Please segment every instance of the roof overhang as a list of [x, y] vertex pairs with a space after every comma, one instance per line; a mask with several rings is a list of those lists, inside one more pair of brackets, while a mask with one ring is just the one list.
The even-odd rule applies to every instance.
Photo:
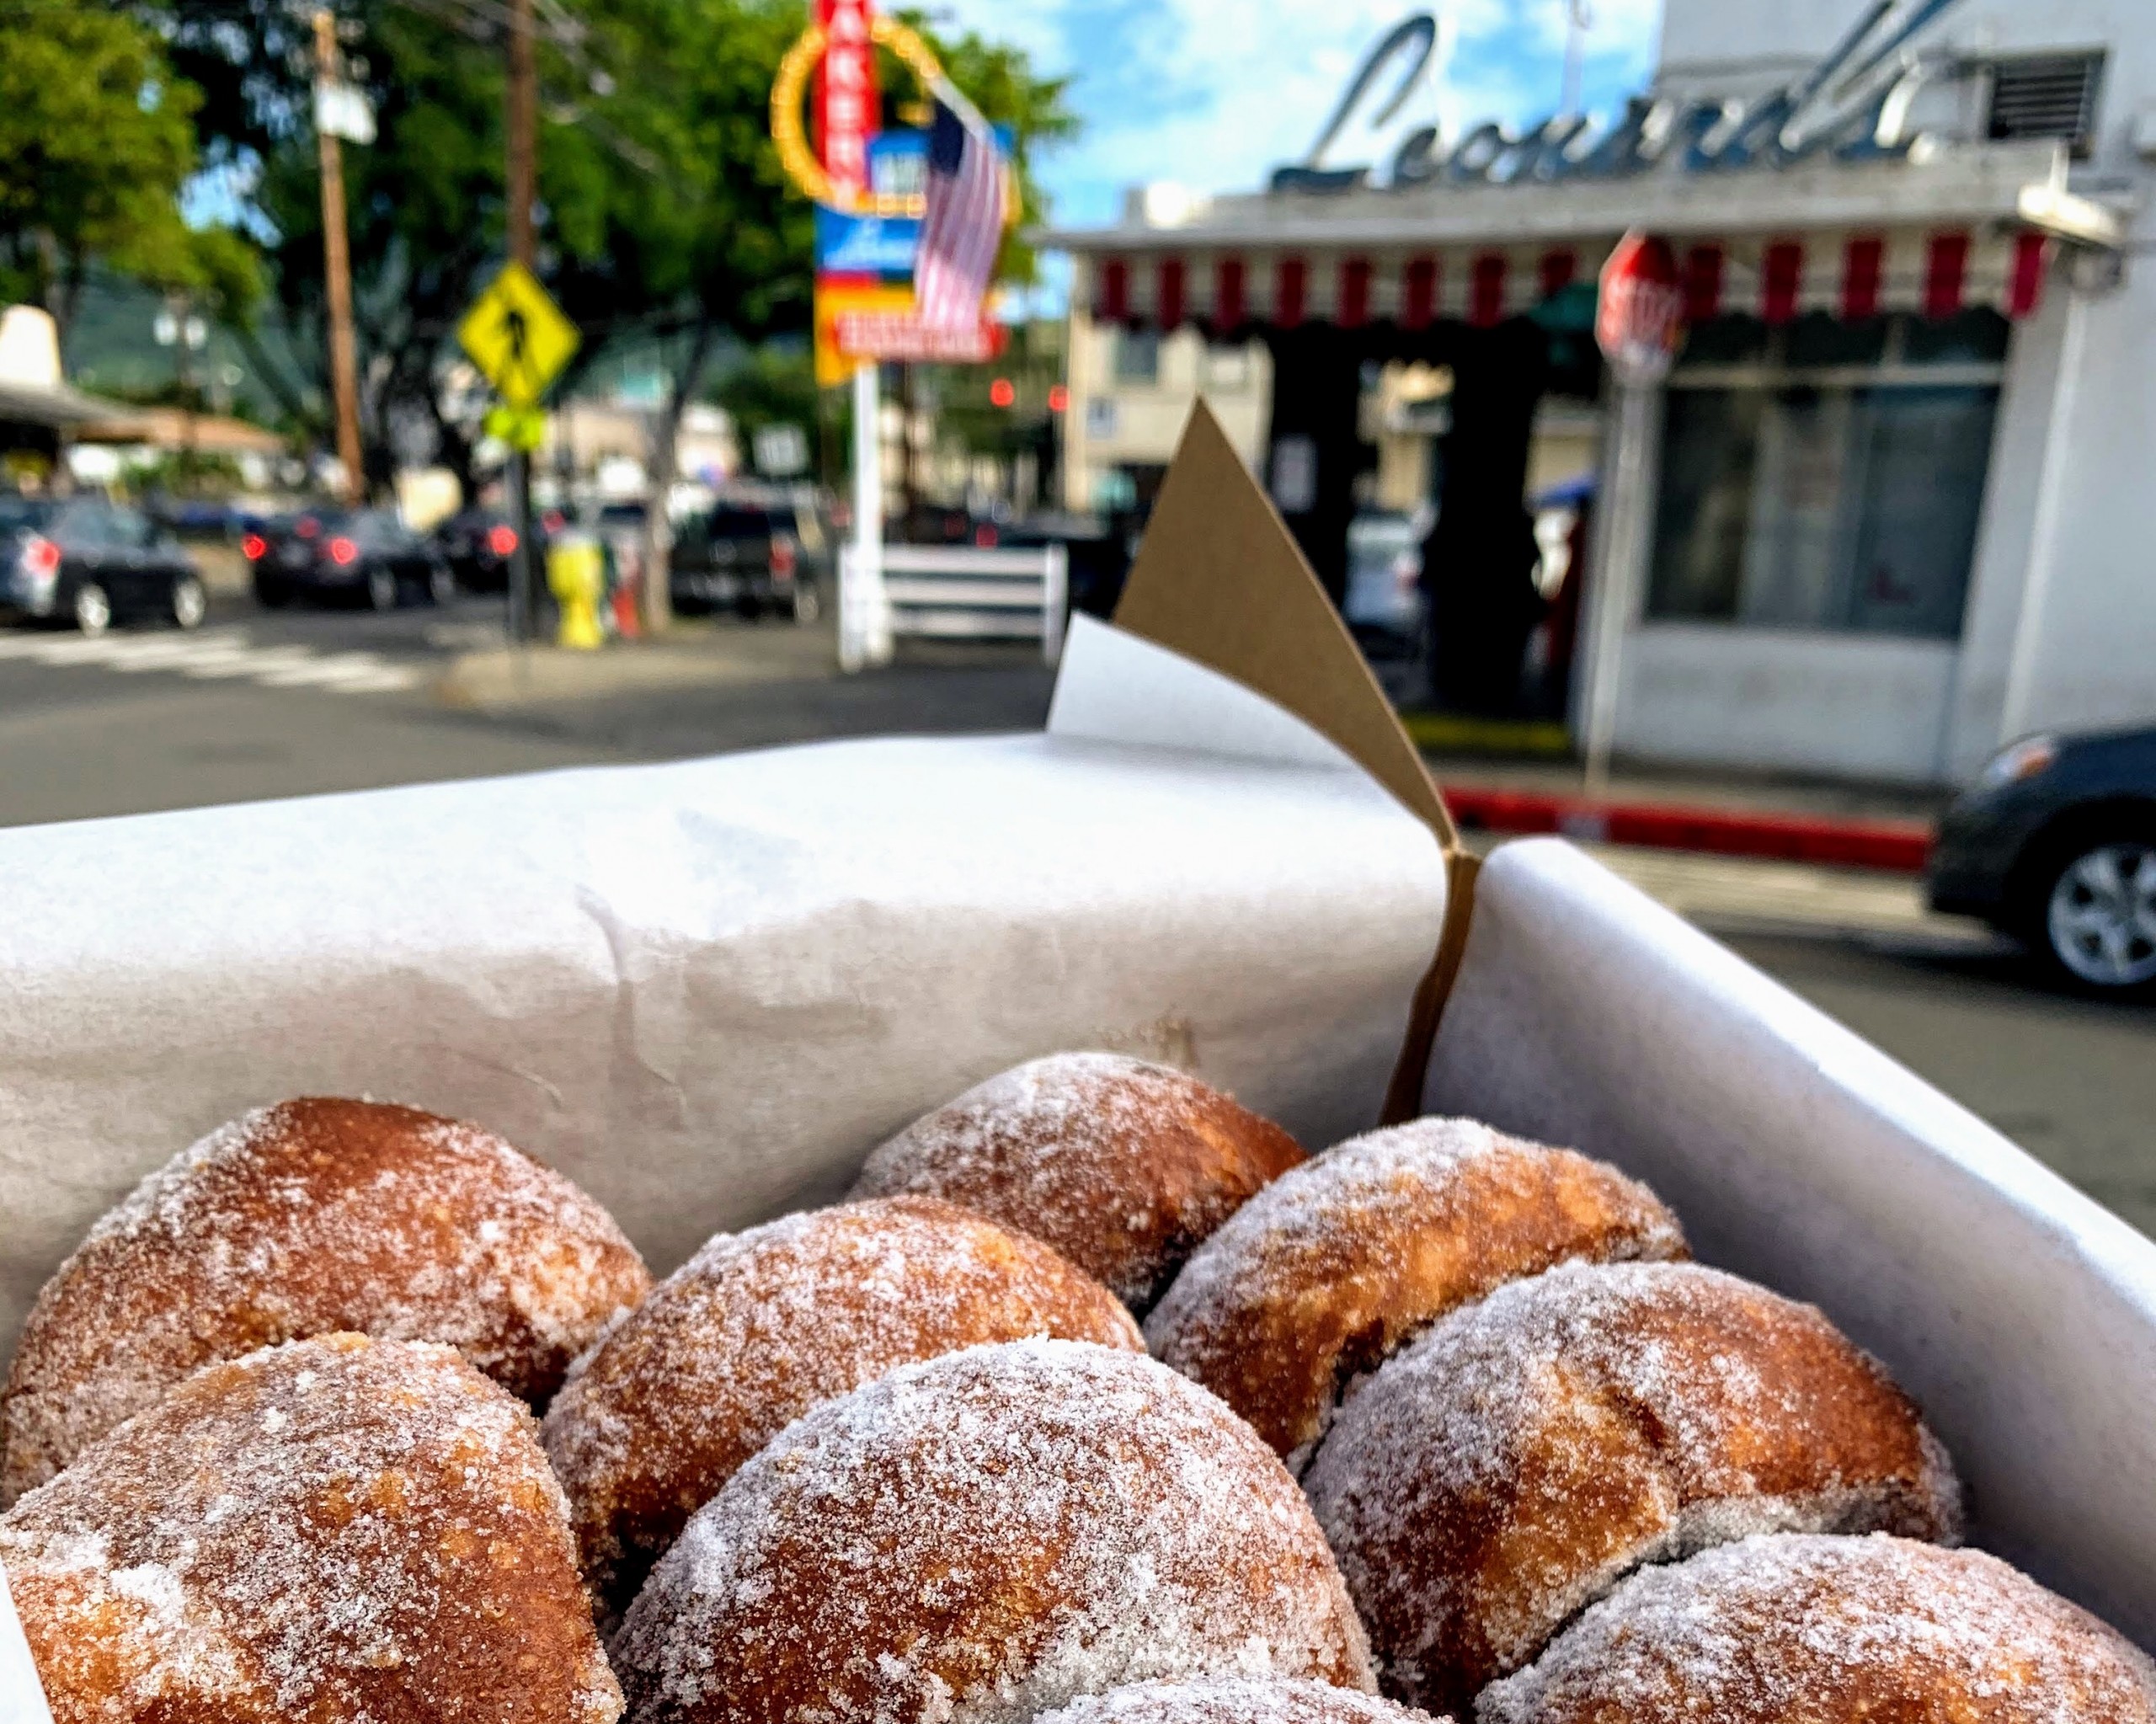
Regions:
[[1575, 179], [1551, 183], [1433, 184], [1397, 189], [1366, 187], [1338, 193], [1255, 193], [1219, 199], [1182, 225], [1047, 230], [1034, 236], [1040, 246], [1087, 255], [1262, 248], [1506, 245], [1612, 238], [1634, 227], [1680, 238], [1886, 227], [1972, 227], [2021, 222], [2023, 193], [2052, 181], [2062, 164], [2060, 145], [2045, 142], [1972, 145], [1940, 150], [1925, 158], [1855, 163], [1809, 161], [1786, 168], [1683, 173], [1668, 169], [1621, 179]]
[[63, 385], [56, 387], [0, 380], [0, 421], [63, 429], [107, 418], [126, 410], [118, 403], [101, 400]]

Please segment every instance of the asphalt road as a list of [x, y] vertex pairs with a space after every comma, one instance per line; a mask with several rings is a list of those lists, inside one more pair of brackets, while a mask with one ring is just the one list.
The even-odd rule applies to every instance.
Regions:
[[[1016, 649], [911, 648], [889, 670], [841, 679], [831, 666], [828, 638], [784, 625], [723, 623], [690, 638], [696, 680], [559, 696], [502, 690], [445, 705], [440, 680], [459, 657], [499, 641], [499, 605], [471, 599], [443, 611], [263, 614], [221, 595], [201, 637], [146, 634], [86, 644], [68, 635], [0, 631], [0, 825], [604, 762], [663, 759], [847, 734], [1037, 728], [1045, 715], [1050, 677]], [[2088, 1001], [2056, 989], [2024, 958], [1970, 926], [1925, 915], [1910, 882], [1890, 877], [1636, 851], [1604, 851], [1612, 864], [1942, 1088], [2153, 1236], [2156, 1216], [2156, 1005]]]
[[351, 610], [259, 611], [247, 600], [217, 595], [205, 627], [190, 638], [169, 630], [118, 632], [94, 643], [59, 632], [0, 627], [0, 825], [15, 825], [606, 762], [659, 760], [842, 735], [1038, 728], [1045, 716], [1052, 676], [1024, 653], [1001, 648], [918, 646], [891, 668], [840, 678], [827, 632], [725, 620], [690, 633], [701, 679], [554, 700], [506, 697], [452, 706], [437, 697], [436, 684], [462, 657], [501, 642], [500, 601], [467, 597], [450, 607], [417, 606], [382, 616]]

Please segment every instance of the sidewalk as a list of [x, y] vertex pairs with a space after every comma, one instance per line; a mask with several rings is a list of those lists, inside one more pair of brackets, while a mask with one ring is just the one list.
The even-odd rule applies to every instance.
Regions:
[[595, 651], [573, 650], [540, 642], [525, 647], [491, 646], [465, 651], [452, 659], [434, 685], [435, 697], [444, 705], [484, 711], [565, 701], [601, 699], [670, 688], [828, 680], [836, 676], [835, 637], [828, 625], [801, 627], [788, 622], [722, 627], [699, 621], [677, 624], [664, 639], [611, 643]]

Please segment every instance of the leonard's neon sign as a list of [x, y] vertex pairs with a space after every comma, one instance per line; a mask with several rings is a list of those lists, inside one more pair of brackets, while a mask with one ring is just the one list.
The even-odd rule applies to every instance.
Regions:
[[[1905, 157], [1914, 140], [1907, 125], [1910, 108], [1933, 71], [1909, 49], [1912, 40], [1959, 0], [1866, 0], [1857, 23], [1815, 67], [1791, 83], [1759, 99], [1630, 98], [1624, 113], [1599, 135], [1584, 115], [1553, 116], [1517, 135], [1493, 120], [1474, 126], [1447, 152], [1435, 126], [1419, 126], [1397, 145], [1381, 187], [1401, 189], [1433, 184], [1511, 184], [1634, 177], [1673, 163], [1688, 173], [1782, 165], [1824, 155], [1847, 161]], [[1403, 66], [1398, 83], [1368, 115], [1368, 124], [1381, 126], [1397, 112], [1429, 63], [1438, 36], [1435, 15], [1419, 12], [1401, 21], [1366, 56], [1305, 160], [1275, 169], [1270, 183], [1274, 192], [1330, 193], [1372, 185], [1374, 166], [1328, 167], [1326, 154], [1396, 61]]]

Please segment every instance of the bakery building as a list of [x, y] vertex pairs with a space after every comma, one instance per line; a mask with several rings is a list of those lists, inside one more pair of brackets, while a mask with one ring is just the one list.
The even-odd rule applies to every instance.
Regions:
[[[1261, 344], [1271, 400], [1251, 452], [1315, 568], [1338, 590], [1349, 526], [1370, 494], [1367, 399], [1374, 376], [1419, 366], [1448, 379], [1449, 414], [1428, 476], [1438, 522], [1426, 549], [1440, 700], [1503, 711], [1538, 602], [1523, 596], [1535, 554], [1524, 505], [1550, 414], [1598, 424], [1598, 491], [1587, 529], [1584, 640], [1605, 600], [1621, 608], [1615, 745], [1633, 759], [1914, 783], [1966, 780], [2003, 739], [2040, 728], [2131, 722], [2156, 715], [2156, 38], [2137, 0], [1668, 0], [1653, 83], [1620, 115], [1438, 136], [1403, 110], [1381, 152], [1320, 148], [1255, 192], [1207, 200], [1135, 198], [1117, 227], [1054, 235], [1074, 257], [1074, 354], [1126, 339]], [[1596, 271], [1630, 230], [1662, 236], [1678, 257], [1689, 326], [1684, 348], [1625, 451], [1590, 328]], [[1434, 21], [1413, 13], [1380, 47], [1343, 107], [1367, 119], [1430, 49]], [[1576, 731], [1594, 670], [1582, 650], [1562, 670]], [[1639, 488], [1634, 532], [1612, 531], [1619, 471]]]

